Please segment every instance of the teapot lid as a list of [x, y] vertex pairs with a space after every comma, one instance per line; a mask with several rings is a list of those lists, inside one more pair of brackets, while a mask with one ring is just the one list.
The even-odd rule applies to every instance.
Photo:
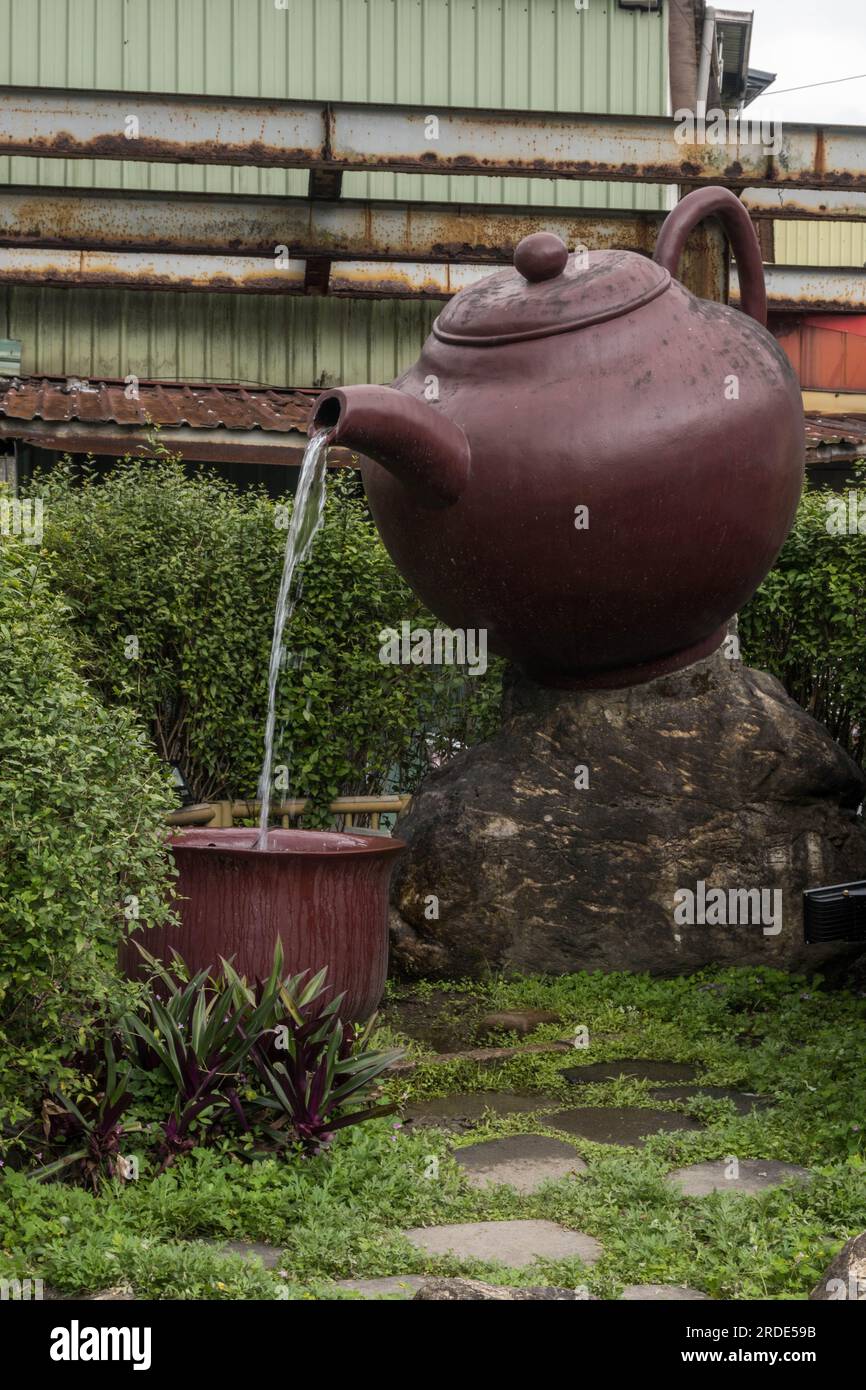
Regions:
[[627, 250], [588, 252], [582, 249], [570, 254], [559, 237], [546, 231], [527, 235], [515, 249], [514, 267], [492, 274], [456, 294], [434, 322], [433, 333], [443, 342], [481, 346], [492, 346], [564, 332], [598, 323], [637, 309], [661, 294], [670, 283], [670, 273], [651, 259]]

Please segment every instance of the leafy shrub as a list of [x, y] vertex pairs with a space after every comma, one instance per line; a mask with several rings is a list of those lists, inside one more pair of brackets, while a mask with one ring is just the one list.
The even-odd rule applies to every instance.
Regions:
[[143, 735], [130, 709], [106, 710], [76, 670], [66, 613], [49, 588], [48, 567], [35, 549], [12, 536], [0, 540], [0, 892], [0, 1113], [7, 1128], [21, 1122], [43, 1084], [55, 1089], [74, 1075], [62, 1058], [86, 1046], [101, 1009], [124, 992], [114, 967], [117, 945], [127, 919], [136, 916], [143, 926], [167, 920], [170, 869], [164, 846], [164, 810], [172, 804], [169, 781], [141, 740]]
[[[167, 457], [156, 462], [128, 461], [102, 480], [86, 473], [81, 481], [67, 462], [32, 485], [46, 505], [45, 548], [80, 633], [84, 668], [105, 699], [134, 708], [148, 725], [161, 756], [180, 763], [198, 798], [254, 797], [262, 757], [268, 657], [291, 499], [275, 505], [259, 489], [239, 489], [201, 471], [189, 476], [177, 460]], [[403, 582], [384, 550], [353, 475], [331, 475], [324, 523], [304, 570], [301, 593], [286, 638], [289, 650], [279, 692], [276, 765], [288, 767], [292, 796], [310, 796], [320, 815], [335, 795], [412, 789], [429, 764], [496, 727], [500, 671], [468, 678], [455, 668], [381, 665], [379, 633], [386, 627], [435, 624]]]
[[863, 763], [866, 744], [866, 534], [847, 534], [847, 515], [863, 515], [866, 531], [866, 486], [852, 489], [853, 499], [826, 491], [806, 491], [801, 501], [795, 524], [775, 566], [739, 618], [744, 660], [776, 675], [793, 698], [821, 722], [858, 763]]
[[269, 1137], [282, 1146], [298, 1143], [314, 1153], [327, 1145], [336, 1130], [394, 1110], [394, 1104], [346, 1112], [346, 1104], [364, 1099], [378, 1075], [404, 1054], [402, 1049], [386, 1053], [365, 1051], [376, 1017], [361, 1031], [340, 1022], [341, 994], [325, 1004], [327, 967], [308, 979], [309, 972], [283, 977], [283, 947], [277, 938], [270, 978], [252, 986], [225, 960], [210, 979], [204, 970], [189, 979], [182, 959], [176, 954], [172, 973], [143, 951], [152, 971], [147, 1001], [150, 1017], [147, 1024], [134, 1012], [127, 1021], [127, 1042], [144, 1043], [146, 1059], [159, 1064], [175, 1089], [175, 1101], [162, 1138], [164, 1166], [196, 1145], [191, 1132], [205, 1112], [235, 1120], [245, 1132], [251, 1128], [240, 1092], [256, 1107], [278, 1112], [277, 1123], [268, 1129]]

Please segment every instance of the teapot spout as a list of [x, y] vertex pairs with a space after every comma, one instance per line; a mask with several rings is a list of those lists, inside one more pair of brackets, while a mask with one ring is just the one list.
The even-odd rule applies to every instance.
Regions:
[[470, 475], [470, 447], [463, 429], [431, 406], [403, 392], [388, 386], [361, 385], [327, 391], [316, 402], [308, 432], [328, 431], [330, 445], [347, 447], [377, 462], [418, 495], [419, 500], [433, 506], [455, 503], [464, 491]]

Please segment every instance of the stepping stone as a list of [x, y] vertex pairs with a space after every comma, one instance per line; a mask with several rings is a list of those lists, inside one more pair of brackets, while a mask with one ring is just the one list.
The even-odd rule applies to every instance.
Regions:
[[692, 1117], [671, 1112], [638, 1107], [582, 1107], [559, 1112], [545, 1118], [545, 1125], [597, 1143], [641, 1147], [645, 1139], [653, 1134], [703, 1130], [703, 1126]]
[[536, 1134], [521, 1134], [474, 1144], [455, 1151], [454, 1158], [465, 1171], [470, 1186], [482, 1189], [497, 1183], [506, 1184], [522, 1194], [533, 1194], [544, 1182], [559, 1179], [571, 1173], [586, 1171], [587, 1165], [571, 1146], [562, 1141]]
[[423, 1281], [421, 1289], [414, 1295], [416, 1301], [598, 1301], [596, 1297], [589, 1294], [586, 1289], [570, 1289], [555, 1287], [518, 1288], [492, 1285], [478, 1280], [451, 1278], [436, 1278]]
[[670, 1185], [679, 1187], [684, 1195], [698, 1197], [706, 1196], [714, 1192], [731, 1192], [739, 1194], [755, 1194], [771, 1189], [789, 1181], [809, 1182], [813, 1175], [809, 1170], [793, 1164], [771, 1160], [740, 1159], [739, 1164], [739, 1175], [737, 1179], [725, 1177], [730, 1165], [727, 1160], [723, 1159], [693, 1165], [667, 1174], [665, 1179]]
[[543, 1024], [560, 1022], [559, 1015], [551, 1011], [539, 1010], [512, 1010], [489, 1014], [480, 1021], [479, 1032], [483, 1034], [491, 1031], [512, 1032], [522, 1035], [527, 1035]]
[[403, 1113], [404, 1123], [417, 1127], [437, 1127], [459, 1131], [471, 1130], [480, 1122], [486, 1112], [502, 1115], [524, 1113], [553, 1108], [562, 1104], [561, 1099], [541, 1094], [524, 1094], [488, 1091], [437, 1097], [407, 1106]]
[[684, 1286], [658, 1284], [627, 1285], [620, 1296], [620, 1301], [676, 1301], [695, 1300], [712, 1301], [706, 1294]]
[[656, 1100], [686, 1101], [696, 1097], [705, 1097], [716, 1100], [730, 1100], [739, 1114], [746, 1114], [756, 1109], [765, 1108], [774, 1103], [771, 1097], [755, 1095], [720, 1086], [694, 1084], [692, 1085], [651, 1088], [650, 1095]]
[[659, 1084], [679, 1083], [693, 1081], [697, 1068], [690, 1064], [642, 1059], [626, 1059], [614, 1061], [597, 1062], [564, 1069], [561, 1074], [575, 1084], [607, 1081], [626, 1078], [653, 1081]]
[[412, 1228], [402, 1232], [415, 1247], [431, 1255], [451, 1254], [457, 1258], [499, 1262], [512, 1267], [528, 1266], [538, 1257], [551, 1260], [578, 1258], [587, 1264], [593, 1264], [601, 1257], [602, 1249], [598, 1241], [588, 1235], [567, 1229], [547, 1220], [506, 1220]]
[[216, 1247], [221, 1254], [239, 1254], [247, 1258], [260, 1261], [266, 1269], [276, 1268], [281, 1262], [283, 1254], [282, 1249], [265, 1243], [237, 1239], [226, 1241], [210, 1241], [204, 1242]]
[[406, 1300], [412, 1299], [414, 1293], [426, 1283], [426, 1275], [403, 1275], [368, 1278], [344, 1279], [334, 1281], [338, 1287], [359, 1292], [370, 1298], [393, 1296]]

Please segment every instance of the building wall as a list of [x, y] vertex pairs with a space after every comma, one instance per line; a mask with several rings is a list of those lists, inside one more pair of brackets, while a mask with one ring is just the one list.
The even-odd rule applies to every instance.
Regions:
[[835, 222], [823, 223], [816, 219], [807, 221], [775, 221], [775, 259], [778, 264], [796, 265], [861, 267], [866, 265], [866, 224], [853, 222]]
[[[668, 112], [667, 16], [619, 9], [615, 0], [592, 0], [586, 10], [576, 10], [574, 0], [289, 0], [285, 10], [273, 0], [0, 0], [0, 83], [254, 96], [652, 114]], [[261, 380], [276, 385], [307, 385], [325, 381], [389, 380], [415, 357], [435, 311], [434, 305], [277, 299], [270, 297], [14, 288], [0, 292], [0, 335], [22, 339], [25, 373]], [[23, 158], [0, 158], [0, 183], [96, 186], [303, 196], [307, 172]], [[658, 186], [537, 180], [349, 173], [343, 180], [344, 196], [636, 208], [665, 207], [665, 190]]]

